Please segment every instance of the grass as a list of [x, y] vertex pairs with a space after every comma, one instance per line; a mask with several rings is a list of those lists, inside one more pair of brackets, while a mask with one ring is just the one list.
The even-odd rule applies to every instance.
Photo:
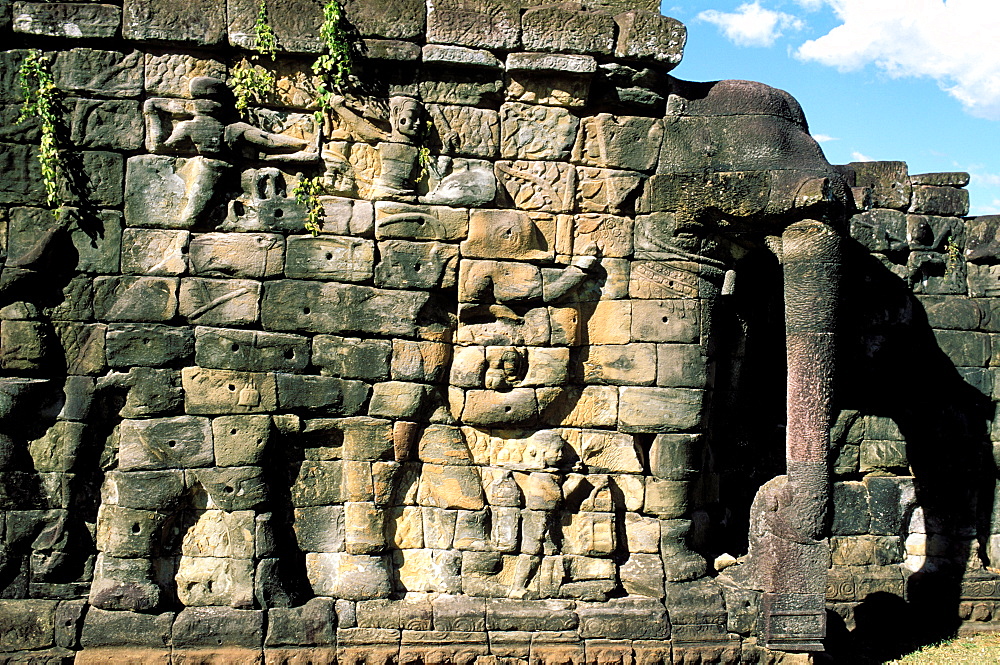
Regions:
[[923, 647], [897, 660], [889, 661], [894, 664], [953, 665], [964, 664], [974, 665], [1000, 663], [1000, 633], [992, 632], [986, 632], [970, 636], [952, 638], [935, 644]]

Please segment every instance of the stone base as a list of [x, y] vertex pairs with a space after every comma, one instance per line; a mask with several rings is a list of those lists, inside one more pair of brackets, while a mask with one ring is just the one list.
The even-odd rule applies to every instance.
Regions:
[[993, 621], [989, 622], [967, 621], [962, 623], [957, 632], [958, 636], [970, 636], [982, 633], [989, 633], [1000, 632], [1000, 622]]
[[169, 649], [140, 649], [125, 647], [111, 647], [86, 649], [77, 653], [73, 662], [78, 665], [169, 665], [171, 661]]

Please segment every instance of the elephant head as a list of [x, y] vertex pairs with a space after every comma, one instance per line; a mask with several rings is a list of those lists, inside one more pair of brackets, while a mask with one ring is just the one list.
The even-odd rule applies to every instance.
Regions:
[[827, 545], [824, 536], [830, 479], [826, 460], [831, 419], [837, 311], [841, 265], [840, 238], [845, 220], [854, 205], [845, 175], [828, 163], [811, 135], [799, 105], [789, 94], [758, 83], [743, 81], [692, 83], [671, 79], [663, 141], [656, 174], [650, 180], [638, 207], [653, 220], [645, 237], [649, 257], [692, 265], [701, 278], [699, 297], [705, 297], [706, 280], [724, 293], [734, 288], [734, 259], [749, 246], [767, 245], [782, 265], [786, 360], [786, 473], [761, 487], [751, 510], [750, 552], [731, 576], [739, 585], [763, 592], [763, 634], [768, 645], [785, 650], [823, 650], [820, 641], [825, 635], [824, 595]]

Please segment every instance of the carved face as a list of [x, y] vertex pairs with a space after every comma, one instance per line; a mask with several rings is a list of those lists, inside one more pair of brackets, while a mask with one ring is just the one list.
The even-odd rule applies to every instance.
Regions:
[[525, 362], [522, 353], [511, 347], [507, 347], [497, 356], [491, 359], [485, 377], [486, 387], [491, 390], [504, 390], [514, 387], [524, 374]]
[[535, 433], [528, 440], [524, 453], [524, 461], [536, 468], [544, 468], [557, 466], [562, 462], [564, 449], [566, 442], [562, 437], [550, 430], [543, 430]]
[[399, 134], [401, 138], [411, 141], [418, 139], [423, 127], [422, 108], [419, 102], [410, 98], [394, 98], [392, 110], [393, 129], [394, 133]]

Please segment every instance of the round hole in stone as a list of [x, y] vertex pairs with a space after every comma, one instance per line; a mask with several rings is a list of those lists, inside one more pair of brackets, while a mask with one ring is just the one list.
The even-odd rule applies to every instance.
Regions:
[[325, 259], [328, 260], [332, 260], [333, 256], [332, 252], [326, 252], [325, 255]]
[[231, 345], [231, 349], [234, 353], [235, 352], [239, 351], [240, 347], [239, 343], [234, 343]]
[[413, 269], [415, 273], [416, 272], [420, 272], [421, 268], [421, 264], [415, 264]]
[[293, 349], [286, 349], [283, 354], [284, 358], [290, 360], [294, 358], [295, 354]]
[[505, 406], [504, 409], [505, 413], [509, 413], [511, 411], [511, 407], [509, 406]]
[[234, 392], [236, 391], [236, 387], [235, 384], [228, 384], [228, 389], [230, 392]]
[[664, 323], [668, 323], [669, 319], [669, 317], [665, 316], [662, 317], [662, 322]]
[[177, 440], [168, 440], [167, 443], [168, 447], [174, 448], [177, 444]]
[[304, 307], [303, 310], [303, 314], [308, 315], [311, 313], [311, 309], [308, 307]]
[[256, 444], [259, 445], [263, 443], [263, 439], [261, 438], [257, 438], [256, 440]]
[[279, 208], [278, 208], [273, 211], [274, 218], [281, 218], [283, 215], [283, 210]]
[[223, 489], [224, 493], [229, 494], [233, 493], [234, 492], [234, 488], [230, 486], [225, 486]]
[[134, 524], [133, 524], [131, 528], [131, 532], [134, 534], [138, 534], [141, 532], [141, 528], [140, 524], [136, 523]]
[[232, 428], [230, 431], [230, 435], [236, 435], [238, 431], [236, 428]]

